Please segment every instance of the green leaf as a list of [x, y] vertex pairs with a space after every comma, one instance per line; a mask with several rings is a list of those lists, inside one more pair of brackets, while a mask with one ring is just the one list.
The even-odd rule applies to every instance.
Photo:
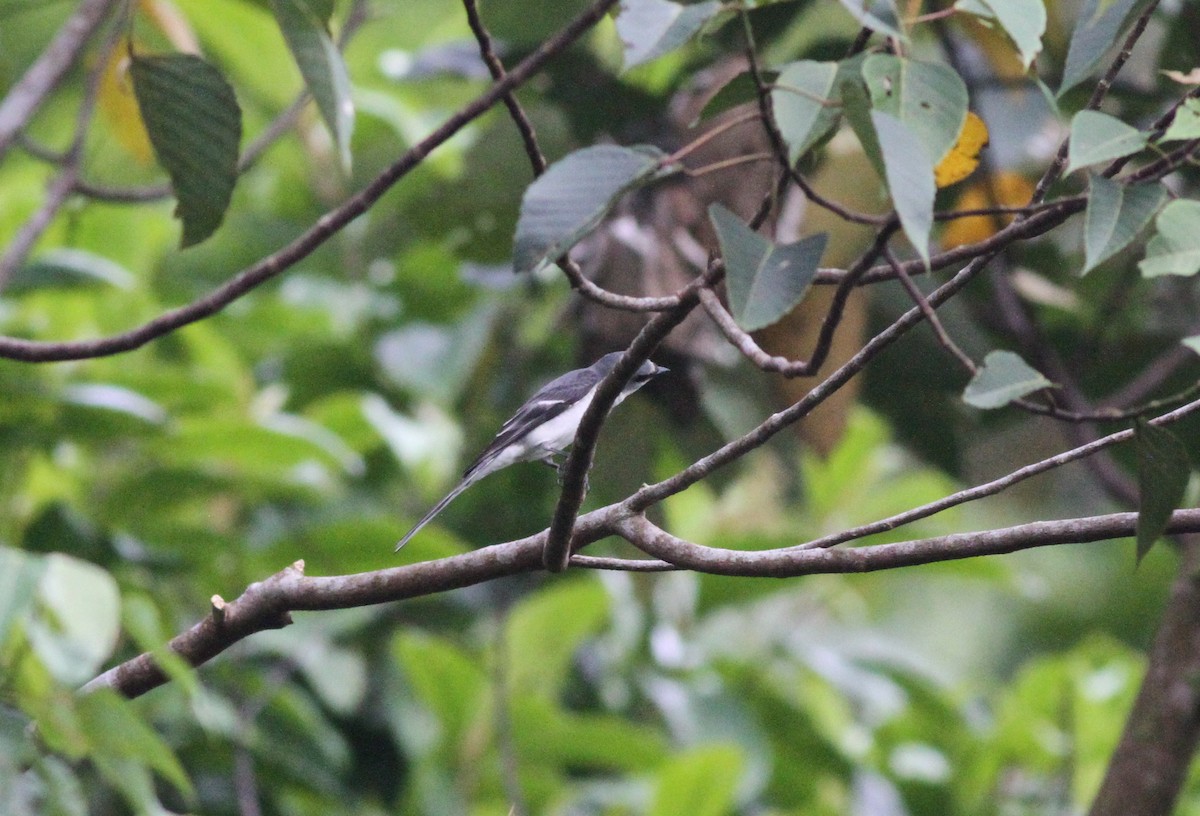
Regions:
[[889, 191], [906, 236], [923, 259], [929, 261], [928, 240], [933, 221], [933, 209], [936, 192], [933, 164], [926, 149], [917, 137], [901, 121], [886, 113], [871, 111], [871, 122], [880, 144]]
[[342, 56], [329, 34], [325, 24], [307, 0], [271, 0], [271, 5], [281, 31], [338, 149], [343, 168], [348, 171], [351, 165], [350, 142], [354, 127], [355, 113], [348, 73]]
[[[749, 71], [747, 70], [739, 73], [722, 85], [716, 93], [709, 97], [694, 120], [688, 123], [688, 128], [693, 127], [701, 120], [718, 114], [740, 105], [756, 101], [757, 97], [757, 88]], [[779, 72], [775, 71], [763, 70], [761, 74], [763, 80], [768, 86], [773, 84], [778, 80]]]
[[1194, 98], [1189, 98], [1177, 109], [1176, 114], [1171, 124], [1159, 141], [1165, 142], [1200, 138], [1200, 99]]
[[956, 143], [966, 117], [968, 106], [968, 93], [964, 82], [953, 69], [943, 64], [918, 61], [885, 54], [872, 54], [862, 64], [862, 74], [869, 91], [873, 110], [893, 116], [914, 134], [927, 151], [932, 164], [936, 166]]
[[1054, 386], [1043, 375], [1031, 367], [1018, 355], [1008, 351], [998, 350], [987, 353], [982, 365], [963, 392], [963, 400], [971, 406], [982, 409], [992, 409], [1002, 407], [1017, 399], [1044, 388]]
[[446, 732], [446, 745], [458, 746], [472, 725], [483, 711], [488, 689], [487, 678], [478, 661], [449, 641], [416, 631], [398, 633], [392, 642], [392, 654], [402, 668], [416, 696], [435, 716], [437, 721]]
[[40, 579], [46, 565], [46, 560], [9, 547], [0, 547], [0, 650], [2, 650], [9, 632], [15, 623], [24, 617], [33, 604]]
[[859, 141], [865, 154], [871, 162], [881, 180], [886, 178], [886, 171], [881, 147], [870, 117], [870, 100], [865, 86], [858, 80], [849, 80], [840, 85], [839, 94], [843, 104], [843, 113]]
[[1149, 222], [1167, 197], [1167, 192], [1161, 183], [1128, 185], [1097, 175], [1092, 175], [1085, 219], [1085, 262], [1082, 272], [1086, 273], [1128, 245]]
[[1156, 233], [1147, 244], [1146, 257], [1138, 264], [1143, 277], [1154, 277], [1165, 275], [1191, 276], [1200, 271], [1200, 201], [1190, 200], [1176, 200], [1168, 204], [1159, 214], [1156, 220]]
[[1046, 30], [1047, 16], [1043, 0], [959, 0], [954, 8], [987, 19], [994, 19], [1008, 35], [1019, 51], [1024, 68], [1028, 69], [1042, 49], [1042, 38]]
[[652, 806], [647, 812], [649, 816], [721, 816], [731, 812], [744, 764], [742, 753], [736, 746], [717, 744], [695, 749], [674, 756], [661, 771]]
[[241, 136], [241, 112], [232, 88], [218, 69], [196, 56], [183, 54], [135, 57], [131, 66], [134, 91], [145, 126], [158, 161], [169, 174], [178, 203], [177, 214], [183, 222], [182, 247], [188, 247], [209, 237], [221, 223], [230, 201], [237, 174], [238, 149]]
[[1136, 529], [1137, 561], [1141, 560], [1158, 538], [1162, 536], [1174, 511], [1180, 506], [1189, 480], [1191, 466], [1186, 448], [1176, 435], [1169, 430], [1140, 421], [1135, 427], [1137, 447], [1137, 466], [1139, 490], [1139, 511]]
[[886, 36], [906, 40], [907, 36], [900, 30], [897, 21], [899, 17], [893, 0], [882, 0], [876, 3], [869, 0], [840, 0], [842, 6], [863, 26]]
[[1077, 113], [1072, 119], [1069, 145], [1067, 174], [1081, 167], [1128, 156], [1144, 148], [1148, 144], [1146, 136], [1135, 128], [1110, 115], [1090, 110], [1084, 110]]
[[608, 597], [602, 585], [593, 580], [576, 580], [555, 585], [525, 599], [513, 608], [507, 621], [506, 643], [509, 650], [510, 688], [514, 694], [525, 693], [557, 694], [563, 683], [573, 655], [585, 639], [596, 632], [608, 618]]
[[827, 239], [825, 234], [811, 236], [793, 244], [776, 246], [741, 222], [739, 218], [720, 204], [711, 204], [708, 213], [716, 230], [726, 267], [726, 283], [732, 315], [740, 327], [752, 332], [775, 323], [801, 301], [815, 276]]
[[1058, 93], [1059, 98], [1088, 77], [1115, 44], [1122, 31], [1145, 7], [1149, 0], [1086, 0], [1077, 17], [1078, 21], [1072, 35]]
[[64, 683], [78, 683], [90, 678], [115, 648], [119, 632], [119, 596], [116, 583], [108, 572], [92, 564], [63, 554], [54, 553], [46, 557], [46, 567], [39, 582], [38, 595], [42, 612], [28, 624], [27, 633], [32, 647], [51, 674]]
[[136, 276], [127, 269], [111, 260], [85, 250], [59, 247], [40, 254], [35, 261], [18, 268], [5, 290], [7, 297], [35, 290], [51, 288], [59, 289], [110, 286], [126, 290], [132, 290], [137, 282]]
[[840, 110], [834, 92], [835, 84], [839, 74], [839, 63], [803, 60], [789, 64], [782, 70], [771, 93], [774, 116], [781, 134], [788, 147], [789, 160], [794, 163], [833, 128], [838, 120]]
[[193, 790], [187, 775], [173, 751], [140, 716], [131, 703], [110, 689], [100, 689], [79, 697], [76, 711], [80, 727], [89, 740], [93, 759], [107, 758], [152, 768], [181, 792], [190, 795]]
[[647, 146], [629, 148], [610, 145], [596, 145], [572, 153], [554, 164], [528, 187], [523, 197], [514, 243], [514, 266], [517, 273], [534, 271], [544, 263], [555, 261], [598, 225], [623, 193], [656, 177], [665, 155], [656, 148]]
[[616, 22], [616, 29], [624, 47], [624, 69], [628, 70], [637, 65], [651, 61], [679, 47], [696, 34], [721, 8], [720, 0], [711, 0], [686, 6], [666, 0], [622, 0]]
[[587, 768], [640, 772], [661, 762], [668, 752], [668, 744], [658, 730], [646, 724], [631, 722], [614, 715], [572, 712], [561, 709], [553, 702], [541, 696], [521, 695], [512, 700], [510, 715], [513, 721], [513, 733], [519, 755], [536, 767], [548, 764], [566, 766], [574, 769]]

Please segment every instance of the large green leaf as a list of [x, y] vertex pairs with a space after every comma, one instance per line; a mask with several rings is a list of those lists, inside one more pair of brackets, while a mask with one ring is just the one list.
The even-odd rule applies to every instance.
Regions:
[[565, 678], [572, 657], [585, 638], [595, 633], [608, 617], [608, 595], [598, 582], [590, 580], [574, 580], [561, 583], [529, 596], [512, 609], [507, 622], [506, 642], [509, 650], [510, 688], [514, 694], [525, 693], [557, 694]]
[[1138, 265], [1143, 277], [1155, 277], [1163, 275], [1191, 276], [1200, 271], [1200, 201], [1182, 199], [1170, 202], [1159, 214], [1156, 220], [1156, 235], [1147, 243], [1146, 256]]
[[1078, 168], [1128, 156], [1146, 147], [1148, 142], [1146, 136], [1135, 128], [1110, 115], [1090, 110], [1084, 110], [1077, 113], [1072, 119], [1069, 145], [1067, 174]]
[[1031, 393], [1054, 385], [1041, 374], [1031, 367], [1018, 355], [1010, 351], [998, 350], [988, 353], [979, 369], [963, 392], [963, 401], [974, 407], [984, 409], [999, 408]]
[[622, 0], [616, 20], [616, 29], [624, 47], [624, 66], [626, 70], [643, 63], [651, 61], [679, 47], [696, 34], [721, 8], [720, 0], [711, 0], [686, 6], [666, 0]]
[[1137, 467], [1139, 490], [1139, 510], [1136, 532], [1137, 560], [1141, 559], [1165, 530], [1173, 512], [1180, 506], [1189, 480], [1191, 467], [1186, 447], [1175, 434], [1164, 428], [1141, 422], [1135, 426], [1137, 449]]
[[1082, 272], [1086, 273], [1128, 245], [1149, 222], [1168, 196], [1162, 184], [1127, 185], [1095, 174], [1090, 179], [1090, 189], [1085, 217], [1085, 262]]
[[968, 106], [968, 93], [964, 82], [953, 69], [943, 64], [919, 61], [886, 54], [872, 54], [862, 63], [862, 74], [870, 94], [873, 110], [894, 116], [912, 132], [926, 149], [932, 163], [935, 167], [955, 144], [965, 122]]
[[1043, 0], [958, 0], [954, 8], [983, 18], [995, 20], [1004, 30], [1017, 47], [1024, 67], [1028, 69], [1042, 49], [1042, 38], [1046, 30], [1047, 16]]
[[788, 158], [793, 164], [832, 129], [838, 120], [840, 109], [839, 101], [835, 92], [840, 67], [838, 63], [803, 60], [786, 65], [776, 80], [772, 95], [772, 107], [777, 126], [788, 147]]
[[660, 771], [657, 789], [651, 807], [647, 812], [649, 816], [721, 816], [731, 812], [744, 765], [742, 753], [736, 746], [717, 744], [695, 749], [677, 755]]
[[666, 155], [656, 148], [647, 146], [629, 148], [610, 145], [595, 145], [572, 153], [554, 164], [528, 187], [523, 197], [514, 243], [514, 267], [517, 272], [530, 272], [564, 254], [599, 223], [623, 193], [656, 177]]
[[341, 54], [330, 36], [325, 23], [308, 0], [271, 0], [271, 5], [282, 33], [319, 110], [337, 145], [343, 167], [348, 170], [351, 164], [350, 143], [354, 127], [355, 113], [348, 73]]
[[183, 223], [182, 246], [186, 247], [202, 241], [213, 233], [221, 223], [230, 201], [237, 174], [238, 151], [241, 135], [241, 112], [232, 88], [218, 69], [196, 56], [183, 54], [136, 57], [131, 66], [134, 90], [142, 117], [159, 163], [168, 171], [178, 203], [177, 212]]
[[716, 230], [726, 267], [726, 284], [731, 312], [738, 325], [751, 332], [775, 323], [801, 301], [815, 276], [827, 239], [825, 234], [811, 236], [793, 244], [777, 246], [745, 225], [738, 217], [718, 203], [709, 207], [709, 216]]
[[1088, 77], [1115, 44], [1122, 31], [1145, 7], [1150, 0], [1085, 0], [1083, 7], [1077, 15], [1077, 23], [1072, 35], [1058, 93], [1060, 97]]
[[35, 652], [49, 671], [63, 683], [79, 683], [91, 677], [116, 646], [119, 630], [119, 595], [116, 583], [108, 572], [92, 564], [64, 554], [55, 553], [47, 556], [45, 569], [38, 584], [38, 597], [41, 613], [28, 622], [27, 635]]
[[896, 118], [886, 113], [871, 111], [871, 122], [882, 152], [888, 188], [905, 234], [922, 258], [929, 261], [929, 236], [933, 221], [933, 209], [936, 192], [933, 163], [926, 148], [914, 133]]

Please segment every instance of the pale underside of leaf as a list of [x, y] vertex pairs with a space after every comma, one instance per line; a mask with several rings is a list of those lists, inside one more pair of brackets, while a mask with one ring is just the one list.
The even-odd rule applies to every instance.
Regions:
[[979, 409], [993, 409], [1002, 407], [1031, 393], [1054, 385], [1041, 374], [1031, 367], [1018, 355], [1009, 351], [997, 350], [989, 353], [985, 358], [982, 365], [963, 391], [963, 400], [968, 404]]

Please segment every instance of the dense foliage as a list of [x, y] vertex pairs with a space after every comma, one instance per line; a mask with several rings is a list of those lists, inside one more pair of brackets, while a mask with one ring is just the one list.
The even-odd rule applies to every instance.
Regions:
[[[1187, 451], [1194, 446], [1200, 199], [1200, 6], [1142, 0], [898, 2], [611, 3], [424, 0], [0, 0], [0, 597], [0, 814], [436, 814], [892, 814], [1117, 812], [1102, 779], [1133, 791], [1114, 756], [1164, 768], [1120, 735], [1158, 735], [1156, 719], [1129, 719], [1144, 676], [1165, 691], [1192, 678], [1153, 663], [1155, 637], [1183, 660], [1199, 647], [1167, 640], [1196, 561]], [[474, 486], [397, 555], [391, 548], [527, 395], [552, 376], [630, 344], [673, 370], [614, 412], [600, 433], [581, 529], [599, 529], [585, 555], [623, 559], [548, 573], [519, 560], [534, 544], [518, 542], [466, 561], [452, 557], [540, 532], [569, 507], [573, 472], [518, 464]], [[221, 641], [223, 610], [253, 583], [368, 573], [430, 562], [448, 578], [401, 569], [294, 591], [305, 603], [271, 610]], [[1182, 775], [1131, 813], [1200, 813], [1200, 777]], [[168, 680], [152, 691], [114, 675], [80, 686], [149, 652]], [[949, 497], [948, 506], [799, 551], [789, 549]], [[646, 483], [658, 488], [681, 472], [695, 477], [623, 517], [611, 510]], [[973, 496], [958, 493], [1060, 454], [1040, 475]], [[196, 652], [163, 645], [200, 622], [219, 633]], [[736, 439], [750, 441], [710, 474], [691, 464]], [[643, 573], [629, 560], [675, 554], [685, 569]], [[637, 331], [683, 303], [669, 339]], [[1173, 750], [1174, 767], [1188, 769], [1195, 732]]]

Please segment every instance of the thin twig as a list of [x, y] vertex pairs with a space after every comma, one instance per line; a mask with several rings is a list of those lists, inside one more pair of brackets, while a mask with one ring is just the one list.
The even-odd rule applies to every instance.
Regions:
[[[932, 516], [956, 506], [995, 495], [1023, 481], [1070, 463], [1087, 458], [1098, 452], [1134, 438], [1134, 431], [1127, 428], [1015, 470], [997, 479], [955, 493], [933, 502], [903, 512], [881, 520], [821, 537], [797, 546], [796, 549], [826, 548], [880, 533], [892, 531], [900, 527]], [[1170, 424], [1194, 413], [1200, 408], [1200, 399], [1150, 421], [1157, 426]]]
[[48, 45], [20, 79], [11, 88], [0, 104], [0, 159], [4, 156], [17, 134], [21, 132], [49, 93], [54, 89], [79, 57], [84, 45], [111, 10], [117, 4], [117, 0], [83, 0], [72, 15], [66, 20]]

